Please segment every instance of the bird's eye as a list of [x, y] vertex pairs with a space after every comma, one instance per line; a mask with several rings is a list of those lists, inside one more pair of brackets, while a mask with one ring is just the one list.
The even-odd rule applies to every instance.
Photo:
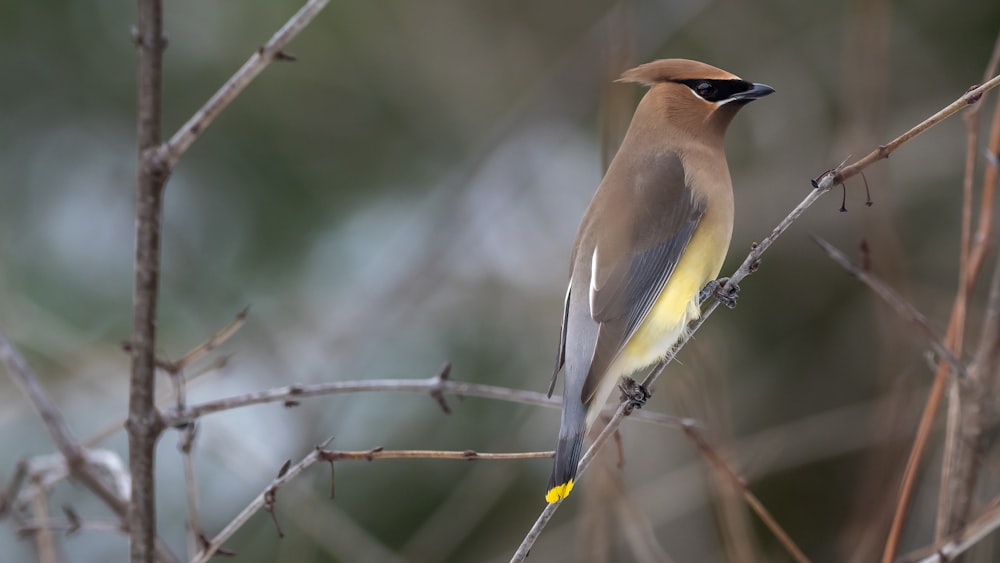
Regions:
[[699, 82], [696, 87], [696, 93], [703, 98], [707, 99], [713, 96], [716, 92], [716, 88], [711, 83], [707, 82]]

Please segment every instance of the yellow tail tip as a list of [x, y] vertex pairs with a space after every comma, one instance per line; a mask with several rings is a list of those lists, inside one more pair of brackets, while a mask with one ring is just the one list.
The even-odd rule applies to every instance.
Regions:
[[568, 496], [572, 490], [575, 482], [571, 479], [563, 484], [555, 486], [548, 490], [545, 498], [548, 503], [554, 503]]

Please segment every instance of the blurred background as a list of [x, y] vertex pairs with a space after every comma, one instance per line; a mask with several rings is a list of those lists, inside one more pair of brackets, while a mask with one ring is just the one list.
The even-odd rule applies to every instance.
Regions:
[[[190, 384], [192, 403], [296, 382], [429, 377], [450, 360], [454, 379], [544, 392], [550, 379], [573, 235], [602, 172], [602, 161], [642, 92], [637, 86], [610, 84], [628, 66], [665, 56], [700, 59], [778, 91], [742, 111], [729, 131], [727, 149], [736, 191], [737, 223], [724, 273], [733, 271], [749, 251], [810, 189], [809, 180], [847, 158], [861, 156], [950, 102], [982, 78], [1000, 23], [1000, 3], [866, 0], [802, 2], [789, 0], [585, 1], [461, 0], [335, 2], [288, 49], [299, 62], [273, 65], [211, 126], [182, 160], [167, 186], [158, 346], [162, 357], [177, 359], [250, 306], [250, 319], [237, 335], [187, 374], [229, 359]], [[658, 383], [647, 409], [696, 417], [784, 528], [814, 561], [872, 561], [880, 553], [909, 444], [933, 375], [922, 339], [822, 254], [806, 235], [817, 233], [855, 257], [866, 239], [873, 268], [924, 312], [942, 335], [956, 285], [965, 129], [955, 117], [866, 172], [874, 205], [867, 208], [861, 179], [849, 182], [843, 214], [839, 189], [820, 201], [766, 254], [761, 270], [743, 283], [739, 307], [717, 312]], [[133, 6], [105, 0], [84, 1], [0, 3], [0, 327], [19, 345], [81, 440], [122, 422], [127, 404], [128, 358], [120, 349], [130, 332], [135, 164]], [[318, 464], [279, 493], [276, 514], [287, 536], [279, 540], [268, 515], [258, 514], [226, 544], [240, 561], [335, 562], [399, 561], [424, 562], [507, 561], [542, 508], [549, 460], [486, 462], [388, 460], [337, 463], [337, 498], [329, 499], [329, 470]], [[554, 446], [559, 411], [483, 399], [450, 400], [450, 416], [422, 394], [384, 393], [315, 397], [292, 409], [271, 403], [202, 418], [194, 456], [204, 534], [212, 536], [269, 483], [285, 459], [298, 460], [330, 435], [335, 449], [549, 450]], [[531, 561], [786, 561], [788, 556], [742, 502], [716, 480], [680, 431], [627, 420], [620, 435], [626, 463], [618, 470], [614, 447], [563, 507], [532, 550]], [[166, 4], [165, 133], [172, 133], [301, 5], [295, 1], [175, 0]], [[53, 452], [52, 442], [30, 406], [6, 377], [0, 381], [0, 478], [6, 482], [20, 459]], [[177, 554], [186, 553], [184, 483], [176, 430], [161, 439], [157, 468], [160, 533]], [[901, 543], [903, 552], [925, 546], [933, 536], [940, 434], [932, 442]], [[128, 548], [121, 534], [87, 531], [60, 541], [67, 562], [122, 561]], [[85, 519], [108, 519], [108, 512], [81, 487], [62, 483], [51, 498], [52, 511], [68, 503]], [[2, 561], [34, 561], [37, 555], [8, 517], [0, 528]], [[976, 336], [984, 284], [979, 284], [970, 309], [969, 338]], [[124, 431], [102, 443], [127, 459]], [[992, 96], [981, 115], [992, 118]]]

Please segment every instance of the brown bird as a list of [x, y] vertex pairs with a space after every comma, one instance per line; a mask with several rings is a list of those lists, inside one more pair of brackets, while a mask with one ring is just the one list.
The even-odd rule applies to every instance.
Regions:
[[725, 259], [733, 228], [734, 205], [731, 181], [724, 151], [724, 134], [736, 112], [749, 102], [775, 92], [770, 86], [748, 82], [719, 68], [691, 60], [665, 58], [626, 71], [619, 80], [651, 86], [638, 105], [626, 135], [584, 215], [572, 251], [557, 363], [549, 391], [551, 395], [559, 370], [565, 366], [563, 409], [555, 460], [545, 500], [551, 503], [561, 500], [572, 490], [584, 438], [620, 377], [648, 367], [663, 359], [685, 332], [689, 322], [701, 316], [700, 303], [720, 286], [715, 280]]

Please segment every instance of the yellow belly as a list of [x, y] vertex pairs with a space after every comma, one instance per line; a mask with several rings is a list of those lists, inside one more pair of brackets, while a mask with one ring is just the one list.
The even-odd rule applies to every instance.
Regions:
[[728, 233], [720, 233], [704, 228], [696, 231], [664, 288], [639, 326], [627, 342], [609, 370], [609, 379], [616, 380], [619, 376], [627, 375], [656, 363], [666, 355], [685, 332], [689, 323], [700, 316], [699, 294], [704, 285], [717, 277], [721, 268], [729, 242]]
[[[664, 288], [638, 327], [609, 368], [595, 392], [595, 404], [603, 406], [618, 384], [619, 378], [648, 367], [663, 359], [686, 331], [689, 323], [700, 316], [699, 292], [706, 284], [718, 276], [728, 248], [731, 231], [727, 229], [710, 229], [703, 220], [702, 228], [696, 231]], [[593, 408], [588, 412], [587, 425], [591, 426], [602, 408]]]

